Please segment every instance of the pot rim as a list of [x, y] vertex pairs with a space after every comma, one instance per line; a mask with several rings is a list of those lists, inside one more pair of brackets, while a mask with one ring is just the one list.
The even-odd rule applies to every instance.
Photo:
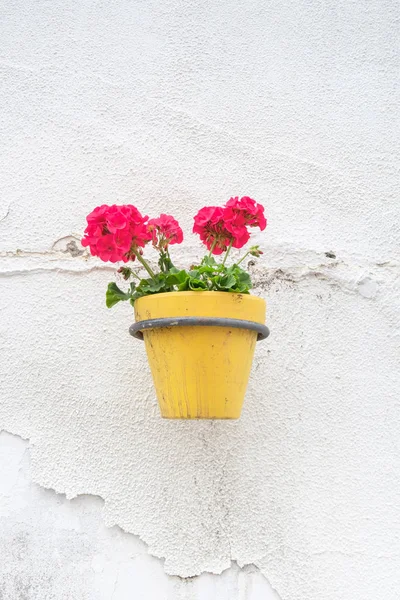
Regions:
[[191, 296], [195, 297], [206, 296], [208, 297], [217, 295], [226, 296], [226, 295], [242, 297], [244, 299], [248, 299], [265, 302], [265, 299], [260, 296], [257, 296], [253, 294], [246, 294], [238, 292], [202, 290], [195, 291], [191, 290], [181, 291], [165, 292], [153, 294], [148, 294], [140, 298], [135, 302], [139, 302], [144, 299], [157, 297], [158, 298], [177, 296], [181, 297], [184, 296]]
[[233, 292], [205, 291], [183, 291], [181, 292], [165, 292], [143, 296], [134, 302], [135, 321], [140, 321], [158, 318], [194, 317], [231, 318], [257, 322], [264, 324], [266, 313], [266, 299], [255, 296]]

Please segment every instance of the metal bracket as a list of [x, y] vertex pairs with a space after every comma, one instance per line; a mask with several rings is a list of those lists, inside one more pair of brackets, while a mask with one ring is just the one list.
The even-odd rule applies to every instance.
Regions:
[[143, 340], [143, 332], [150, 329], [189, 326], [209, 326], [241, 329], [245, 329], [257, 332], [257, 342], [266, 339], [270, 333], [269, 329], [265, 325], [251, 321], [245, 320], [226, 318], [196, 317], [170, 317], [168, 318], [162, 318], [139, 321], [130, 326], [129, 333], [138, 340]]

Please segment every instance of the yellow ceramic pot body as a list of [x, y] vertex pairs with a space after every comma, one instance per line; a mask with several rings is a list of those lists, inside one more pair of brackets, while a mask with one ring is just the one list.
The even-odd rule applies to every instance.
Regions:
[[[255, 331], [214, 326], [176, 326], [151, 329], [142, 332], [162, 417], [174, 419], [238, 419], [240, 415], [249, 377], [257, 338]], [[212, 317], [240, 319], [265, 324], [266, 302], [257, 296], [222, 292], [194, 292], [176, 292], [157, 294], [140, 298], [135, 303], [135, 315], [136, 321], [174, 317]]]

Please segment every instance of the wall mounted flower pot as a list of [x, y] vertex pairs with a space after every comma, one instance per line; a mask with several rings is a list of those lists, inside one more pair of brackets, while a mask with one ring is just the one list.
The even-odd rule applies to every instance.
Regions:
[[269, 332], [265, 324], [266, 302], [257, 296], [220, 292], [205, 292], [175, 292], [158, 294], [142, 297], [135, 302], [135, 313], [136, 323], [129, 328], [132, 335], [144, 340], [162, 417], [174, 419], [236, 419], [240, 417], [257, 339], [265, 339]]

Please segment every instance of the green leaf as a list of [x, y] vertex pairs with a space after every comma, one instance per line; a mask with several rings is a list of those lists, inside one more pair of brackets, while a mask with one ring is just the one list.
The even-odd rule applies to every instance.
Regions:
[[252, 284], [250, 276], [248, 273], [240, 269], [240, 272], [236, 274], [236, 279], [238, 284], [245, 287], [250, 288], [252, 287]]
[[235, 264], [228, 268], [228, 273], [233, 275], [235, 278], [235, 283], [232, 287], [231, 291], [243, 293], [248, 293], [248, 291], [252, 286], [250, 275], [245, 271]]
[[158, 279], [160, 280], [149, 280], [148, 289], [150, 292], [155, 293], [160, 291], [164, 288], [166, 283], [164, 278], [164, 280]]
[[207, 266], [200, 266], [197, 270], [196, 272], [200, 274], [202, 274], [213, 275], [216, 271], [217, 270], [213, 267]]
[[130, 303], [133, 307], [136, 300], [142, 297], [147, 294], [145, 294], [137, 291], [131, 296], [130, 301]]
[[196, 268], [196, 269], [189, 271], [188, 275], [192, 278], [196, 278], [196, 279], [200, 278], [200, 273], [199, 269]]
[[110, 282], [108, 286], [106, 294], [106, 307], [110, 308], [119, 302], [129, 300], [131, 297], [131, 292], [125, 293], [117, 286], [115, 282]]
[[189, 289], [195, 291], [200, 290], [204, 290], [209, 289], [207, 285], [204, 281], [190, 277], [188, 281]]
[[170, 290], [165, 288], [165, 279], [159, 276], [163, 274], [159, 274], [156, 280], [152, 279], [145, 279], [141, 280], [135, 291], [131, 294], [130, 301], [131, 305], [134, 306], [135, 301], [141, 297], [158, 293]]
[[173, 272], [172, 268], [167, 275], [166, 281], [169, 286], [178, 285], [178, 286], [184, 283], [188, 277], [188, 273], [184, 270], [178, 271], [175, 267]]
[[141, 295], [152, 294], [162, 291], [168, 291], [166, 288], [166, 275], [163, 273], [158, 273], [155, 278], [142, 279], [137, 287], [137, 290]]
[[[182, 291], [190, 290], [195, 291], [213, 290], [234, 293], [248, 294], [252, 286], [249, 274], [236, 264], [229, 267], [216, 262], [213, 257], [205, 257], [199, 266], [192, 266], [191, 271], [179, 270], [170, 264], [168, 269], [157, 274], [154, 278], [142, 279], [137, 286], [133, 282], [129, 293], [124, 293], [114, 284], [110, 284], [107, 299], [107, 305], [111, 306], [121, 300], [129, 299], [133, 306], [135, 301], [143, 296], [166, 292], [170, 292], [175, 290]], [[164, 268], [168, 265], [163, 262]]]
[[218, 290], [230, 290], [236, 283], [236, 279], [234, 275], [230, 273], [220, 276], [215, 277], [214, 276], [213, 281]]
[[189, 286], [190, 277], [187, 275], [186, 279], [180, 284], [178, 286], [178, 291], [186, 291], [190, 289]]
[[218, 265], [218, 264], [214, 258], [215, 257], [206, 255], [203, 259], [201, 263], [201, 265], [212, 267]]
[[251, 279], [250, 281], [246, 278], [237, 278], [237, 285], [241, 287], [242, 288], [251, 289], [252, 287]]

